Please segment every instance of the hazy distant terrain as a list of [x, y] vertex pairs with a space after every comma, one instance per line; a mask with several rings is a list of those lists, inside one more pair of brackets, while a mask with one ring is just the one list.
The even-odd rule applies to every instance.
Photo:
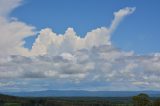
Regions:
[[160, 95], [160, 91], [91, 91], [75, 90], [48, 90], [44, 91], [40, 91], [24, 92], [6, 92], [6, 94], [17, 96], [21, 96], [25, 97], [29, 96], [34, 97], [54, 97], [52, 96], [57, 97], [74, 97], [72, 96], [81, 97], [129, 97], [137, 95], [140, 93], [145, 93], [152, 97], [159, 97]]

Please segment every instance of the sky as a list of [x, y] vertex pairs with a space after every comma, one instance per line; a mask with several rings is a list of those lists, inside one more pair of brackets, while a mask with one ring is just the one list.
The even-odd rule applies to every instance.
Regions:
[[85, 1], [79, 0], [5, 0], [0, 0], [0, 70], [0, 92], [13, 91], [29, 91], [52, 90], [99, 90], [114, 91], [116, 90], [121, 91], [128, 90], [126, 91], [145, 90], [160, 90], [160, 51], [159, 32], [160, 25], [159, 21], [160, 17], [160, 13], [158, 13], [160, 1], [156, 0], [127, 0], [123, 1], [119, 0], [87, 0]]

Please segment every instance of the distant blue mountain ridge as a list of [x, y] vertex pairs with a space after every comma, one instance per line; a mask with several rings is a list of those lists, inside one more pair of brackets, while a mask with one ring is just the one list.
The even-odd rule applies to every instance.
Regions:
[[6, 94], [15, 96], [30, 97], [129, 97], [137, 95], [141, 93], [145, 93], [152, 97], [160, 97], [160, 91], [93, 91], [77, 90], [46, 90], [44, 91], [38, 91], [22, 92], [5, 92], [2, 94]]

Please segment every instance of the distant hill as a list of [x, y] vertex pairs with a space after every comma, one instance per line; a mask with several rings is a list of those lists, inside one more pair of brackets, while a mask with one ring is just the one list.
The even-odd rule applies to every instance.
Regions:
[[137, 95], [140, 93], [145, 93], [152, 97], [160, 97], [160, 91], [91, 91], [75, 90], [47, 90], [45, 91], [40, 91], [24, 92], [5, 92], [5, 94], [16, 96], [29, 97], [128, 97], [132, 96]]
[[15, 96], [11, 96], [6, 94], [0, 94], [0, 98], [12, 98], [10, 99], [15, 98], [17, 98]]

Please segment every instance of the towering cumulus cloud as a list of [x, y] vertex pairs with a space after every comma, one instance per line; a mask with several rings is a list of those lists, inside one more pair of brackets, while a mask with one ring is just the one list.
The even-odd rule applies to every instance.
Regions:
[[90, 49], [95, 46], [97, 47], [103, 45], [111, 45], [111, 41], [110, 40], [111, 34], [113, 31], [117, 26], [122, 19], [126, 16], [134, 12], [135, 10], [135, 8], [126, 7], [126, 8], [120, 10], [114, 13], [114, 19], [112, 23], [110, 28], [104, 27], [98, 28], [91, 31], [86, 34], [84, 38], [79, 37], [76, 33], [73, 28], [68, 28], [64, 34], [63, 35], [54, 33], [50, 28], [43, 29], [41, 30], [39, 35], [32, 47], [32, 50], [29, 52], [22, 52], [22, 55], [27, 56], [27, 55], [31, 56], [46, 55], [55, 55], [66, 52], [73, 52], [77, 50], [84, 49]]
[[[16, 20], [11, 17], [8, 17], [8, 14], [16, 7], [21, 4], [21, 0], [0, 0], [0, 50], [0, 90], [6, 89], [11, 90], [9, 86], [13, 86], [14, 84], [14, 89], [19, 89], [23, 90], [24, 88], [34, 90], [37, 86], [39, 90], [40, 89], [50, 88], [52, 89], [58, 86], [62, 87], [71, 86], [70, 90], [76, 86], [82, 89], [99, 90], [118, 90], [128, 90], [137, 89], [135, 90], [144, 89], [160, 89], [160, 70], [160, 53], [157, 53], [145, 55], [139, 55], [132, 52], [126, 52], [116, 48], [112, 44], [111, 40], [111, 35], [123, 18], [128, 15], [132, 14], [135, 10], [135, 8], [127, 7], [120, 10], [114, 13], [114, 18], [111, 23], [110, 27], [103, 27], [95, 29], [89, 32], [82, 38], [77, 35], [73, 28], [68, 28], [64, 34], [59, 34], [55, 33], [52, 29], [46, 28], [41, 30], [32, 47], [31, 50], [23, 47], [24, 41], [23, 39], [34, 34], [34, 27], [28, 25], [23, 22]], [[14, 80], [9, 80], [14, 77]], [[95, 85], [97, 86], [95, 89]]]

